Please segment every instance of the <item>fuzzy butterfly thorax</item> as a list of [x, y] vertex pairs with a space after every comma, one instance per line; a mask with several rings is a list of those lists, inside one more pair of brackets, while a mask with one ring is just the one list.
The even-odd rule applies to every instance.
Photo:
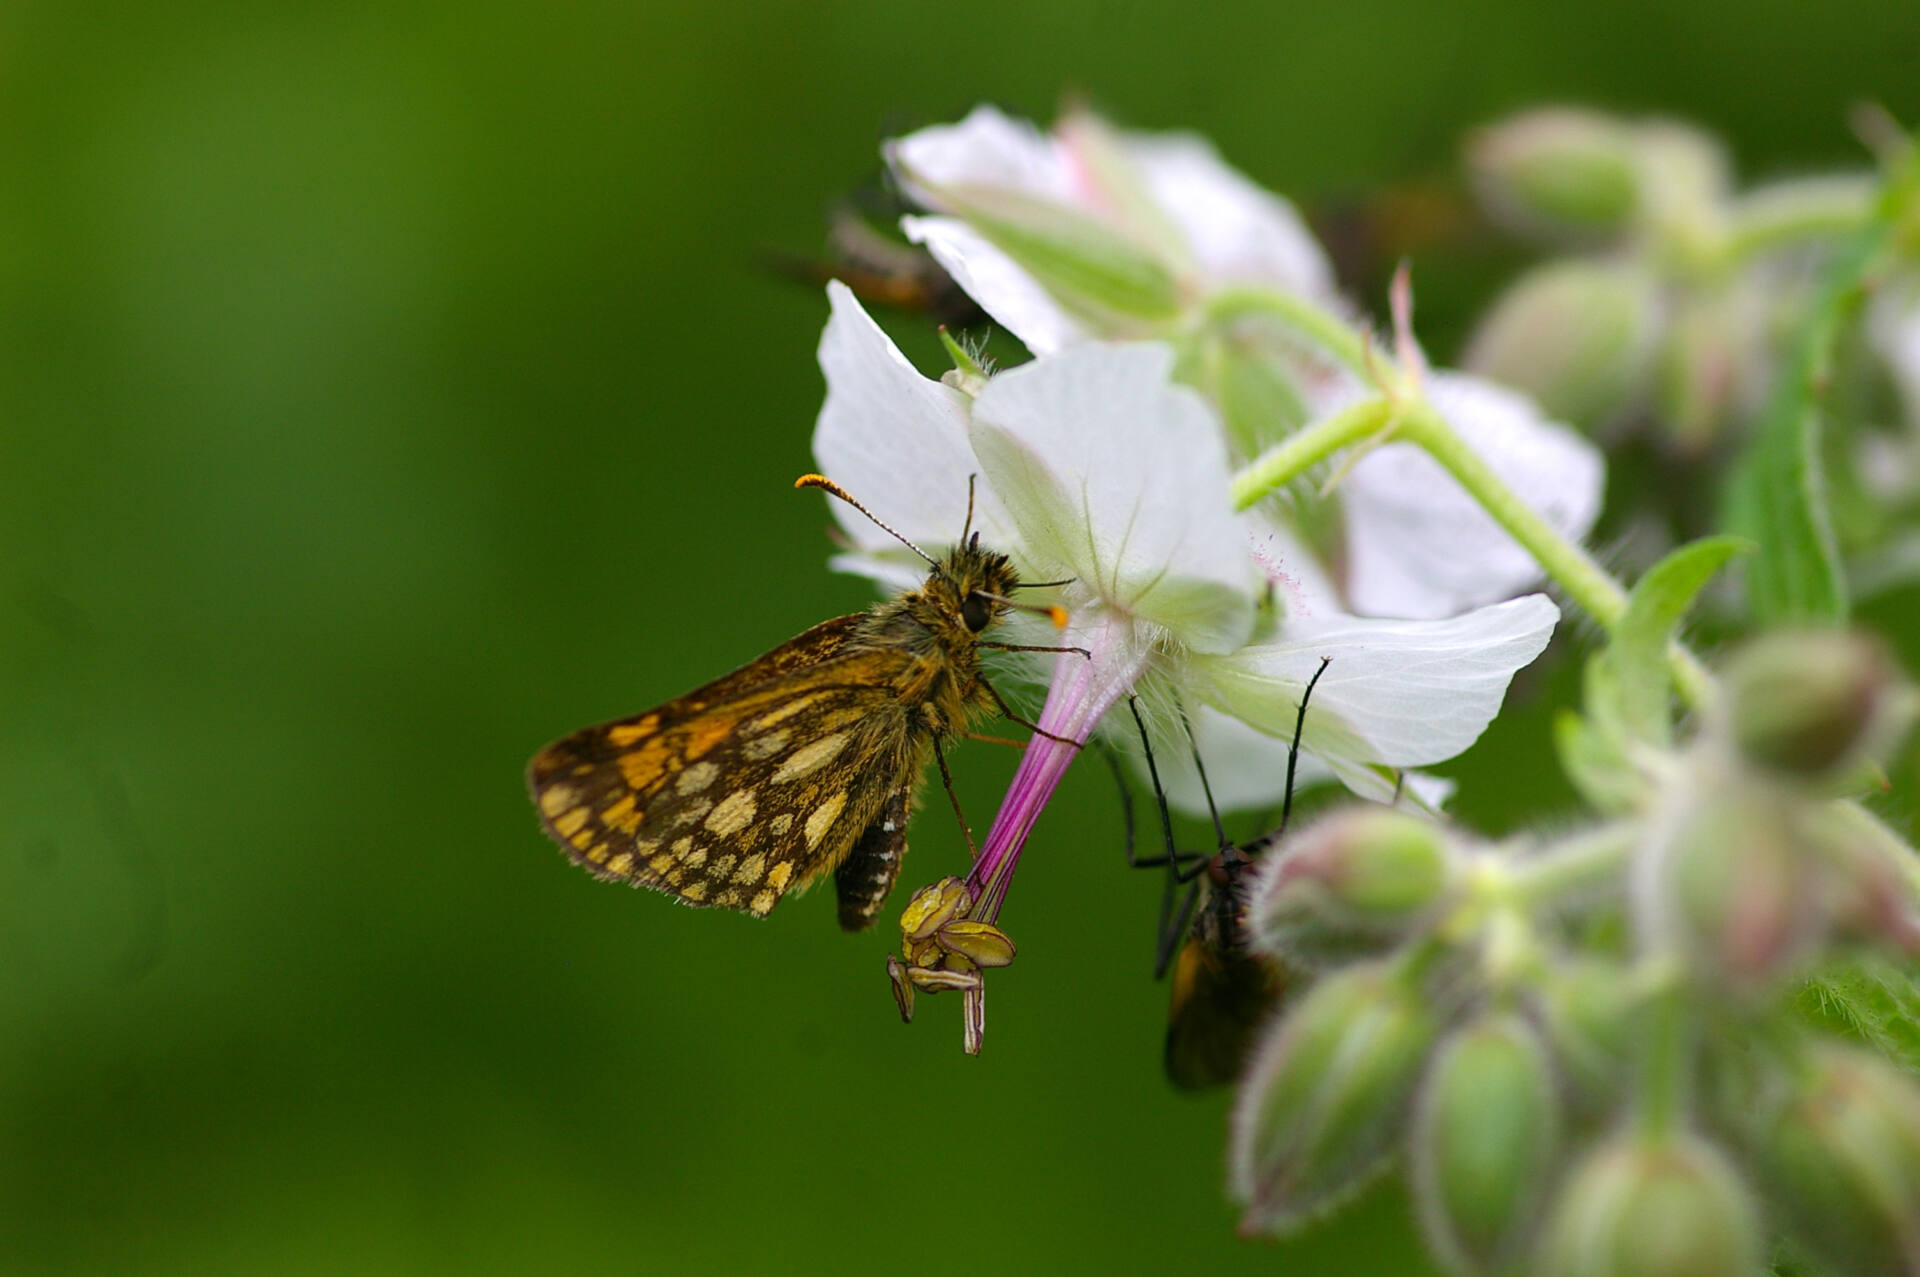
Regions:
[[860, 613], [824, 622], [732, 673], [642, 714], [578, 731], [544, 748], [529, 764], [528, 781], [544, 827], [573, 860], [598, 877], [661, 890], [691, 905], [727, 907], [763, 917], [786, 895], [834, 873], [842, 927], [867, 927], [890, 892], [906, 849], [906, 828], [924, 765], [946, 737], [964, 730], [973, 714], [999, 704], [979, 667], [980, 636], [1003, 619], [1020, 581], [1006, 556], [979, 547], [977, 534], [948, 550], [920, 587]]

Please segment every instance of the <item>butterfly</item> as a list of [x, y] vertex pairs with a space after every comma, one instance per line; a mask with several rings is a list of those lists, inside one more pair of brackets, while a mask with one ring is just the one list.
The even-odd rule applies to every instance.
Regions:
[[[1181, 1089], [1203, 1089], [1238, 1079], [1255, 1034], [1286, 994], [1288, 973], [1276, 959], [1253, 948], [1244, 922], [1246, 879], [1265, 853], [1284, 838], [1290, 817], [1300, 741], [1308, 700], [1330, 660], [1325, 657], [1303, 690], [1289, 752], [1281, 819], [1275, 830], [1240, 845], [1226, 839], [1196, 751], [1195, 758], [1219, 843], [1214, 855], [1175, 849], [1170, 816], [1138, 705], [1132, 706], [1157, 800], [1166, 851], [1156, 856], [1135, 858], [1131, 797], [1116, 760], [1114, 770], [1125, 800], [1127, 861], [1134, 867], [1167, 869], [1154, 971], [1156, 980], [1171, 974], [1169, 1012], [1162, 1062], [1169, 1079]], [[1188, 887], [1179, 905], [1174, 905], [1176, 887]]]
[[659, 890], [693, 906], [730, 908], [764, 918], [784, 897], [832, 874], [841, 926], [850, 932], [869, 926], [898, 877], [920, 778], [931, 754], [952, 794], [942, 743], [987, 709], [1013, 716], [980, 668], [980, 649], [1031, 650], [983, 638], [1017, 606], [1065, 623], [1064, 610], [1017, 604], [1009, 596], [1024, 586], [1006, 555], [981, 547], [972, 527], [972, 499], [961, 540], [937, 559], [905, 540], [831, 480], [807, 474], [795, 486], [820, 488], [853, 506], [925, 558], [931, 568], [924, 584], [862, 613], [828, 620], [713, 682], [643, 713], [573, 732], [539, 751], [528, 766], [528, 784], [543, 827], [576, 863], [598, 878]]

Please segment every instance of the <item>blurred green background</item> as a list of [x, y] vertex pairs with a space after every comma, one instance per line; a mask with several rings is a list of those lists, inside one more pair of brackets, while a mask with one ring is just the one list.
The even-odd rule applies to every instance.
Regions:
[[[813, 360], [825, 299], [755, 268], [759, 250], [818, 251], [827, 206], [873, 174], [882, 135], [990, 100], [1043, 120], [1073, 91], [1134, 126], [1200, 129], [1255, 178], [1301, 197], [1355, 197], [1450, 171], [1463, 128], [1542, 99], [1677, 112], [1725, 132], [1748, 178], [1863, 161], [1843, 114], [1862, 95], [1920, 120], [1920, 17], [1909, 0], [1856, 3], [1459, 4], [829, 3], [209, 5], [13, 1], [0, 10], [0, 547], [0, 1270], [27, 1273], [1421, 1271], [1397, 1189], [1284, 1246], [1239, 1243], [1220, 1188], [1226, 1096], [1175, 1095], [1158, 1071], [1165, 991], [1148, 980], [1156, 882], [1121, 867], [1118, 811], [1103, 767], [1083, 765], [1041, 823], [1006, 916], [1023, 956], [994, 986], [986, 1055], [965, 1060], [951, 998], [899, 1025], [881, 973], [894, 928], [843, 937], [820, 893], [760, 924], [590, 882], [539, 835], [519, 778], [527, 755], [558, 733], [665, 699], [868, 597], [861, 582], [828, 576], [822, 500], [791, 493], [823, 390]], [[1540, 755], [1546, 698], [1565, 692], [1564, 665], [1455, 772], [1467, 813], [1500, 824], [1568, 801]], [[1428, 341], [1446, 355], [1512, 258], [1416, 258]], [[977, 745], [958, 750], [963, 800], [983, 828], [1014, 758]], [[959, 836], [937, 813], [919, 825], [910, 882], [960, 868]]]

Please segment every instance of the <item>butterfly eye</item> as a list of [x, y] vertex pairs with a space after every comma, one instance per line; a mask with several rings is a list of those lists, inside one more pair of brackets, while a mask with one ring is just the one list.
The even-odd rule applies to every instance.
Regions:
[[978, 593], [970, 593], [963, 601], [961, 607], [962, 618], [969, 630], [977, 634], [985, 629], [993, 621], [993, 606], [991, 602]]

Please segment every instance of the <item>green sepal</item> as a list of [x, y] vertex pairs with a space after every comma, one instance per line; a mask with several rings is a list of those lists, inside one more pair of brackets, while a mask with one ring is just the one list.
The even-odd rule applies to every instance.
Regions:
[[1065, 308], [1107, 331], [1171, 322], [1180, 310], [1180, 297], [1175, 277], [1161, 257], [1100, 221], [1065, 206], [996, 188], [973, 186], [941, 187], [940, 200], [1035, 278]]

